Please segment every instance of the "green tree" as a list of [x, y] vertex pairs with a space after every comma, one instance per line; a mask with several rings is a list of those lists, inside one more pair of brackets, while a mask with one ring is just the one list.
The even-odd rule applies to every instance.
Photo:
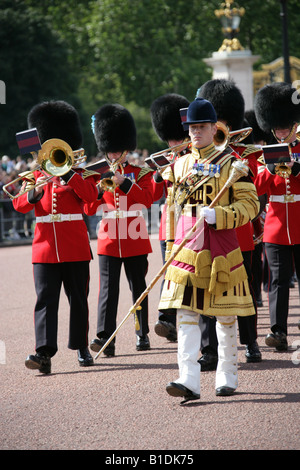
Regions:
[[[240, 41], [245, 48], [251, 50], [254, 55], [260, 55], [260, 59], [254, 67], [259, 68], [262, 63], [268, 63], [282, 56], [283, 52], [282, 26], [281, 19], [281, 4], [280, 0], [267, 0], [262, 2], [259, 0], [251, 0], [238, 3], [246, 8], [245, 15], [242, 17], [239, 36]], [[289, 53], [299, 58], [300, 42], [300, 37], [298, 33], [299, 27], [299, 0], [287, 0], [287, 16], [289, 43]]]
[[[119, 76], [119, 83], [127, 100], [137, 102], [138, 105], [148, 107], [157, 95], [171, 91], [185, 94], [192, 98], [195, 92], [195, 85], [202, 77], [209, 78], [205, 65], [201, 59], [208, 53], [209, 31], [207, 27], [208, 20], [211, 16], [212, 10], [205, 6], [200, 14], [198, 10], [197, 1], [191, 0], [188, 5], [184, 0], [142, 0], [120, 1], [102, 0], [94, 2], [94, 9], [89, 28], [90, 36], [90, 43], [94, 52], [95, 68], [99, 76], [106, 77], [108, 90], [114, 83], [114, 76]], [[212, 30], [209, 38], [216, 44]]]
[[[177, 92], [193, 100], [198, 87], [211, 77], [211, 71], [202, 60], [221, 47], [223, 36], [220, 22], [213, 11], [221, 6], [222, 0], [127, 0], [0, 0], [1, 78], [6, 82], [8, 95], [5, 114], [4, 105], [0, 107], [3, 122], [1, 148], [7, 148], [9, 134], [14, 136], [14, 130], [22, 130], [29, 107], [45, 97], [67, 99], [79, 109], [84, 132], [84, 146], [90, 156], [97, 151], [90, 125], [92, 115], [98, 107], [107, 102], [119, 102], [132, 111], [137, 123], [139, 147], [148, 147], [151, 152], [162, 146], [152, 131], [149, 113], [151, 102], [159, 95], [169, 92]], [[240, 0], [239, 4], [247, 10], [241, 21], [239, 37], [242, 46], [261, 58], [254, 68], [282, 56], [282, 31], [279, 0]], [[298, 33], [299, 11], [299, 0], [287, 0], [290, 55], [299, 56], [300, 38]]]
[[[2, 154], [8, 154], [14, 157], [19, 153], [14, 134], [27, 128], [27, 115], [32, 106], [41, 101], [49, 99], [65, 99], [79, 107], [79, 101], [77, 97], [77, 89], [76, 76], [69, 73], [67, 62], [67, 51], [61, 38], [50, 26], [44, 18], [31, 12], [18, 0], [7, 2], [2, 1], [0, 15], [0, 48], [1, 79], [6, 83], [6, 104], [0, 107], [1, 118], [0, 135], [0, 150]], [[10, 7], [5, 8], [9, 3]]]

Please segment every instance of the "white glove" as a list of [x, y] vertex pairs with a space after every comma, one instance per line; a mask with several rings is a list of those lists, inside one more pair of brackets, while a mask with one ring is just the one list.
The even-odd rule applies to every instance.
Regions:
[[215, 210], [214, 208], [210, 208], [206, 206], [204, 207], [202, 207], [200, 211], [200, 216], [204, 218], [205, 219], [207, 223], [212, 225], [216, 223], [216, 215]]

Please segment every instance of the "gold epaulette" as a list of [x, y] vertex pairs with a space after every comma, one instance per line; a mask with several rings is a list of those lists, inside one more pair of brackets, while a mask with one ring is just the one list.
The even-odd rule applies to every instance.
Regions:
[[265, 163], [263, 155], [261, 155], [257, 160], [258, 162], [264, 165], [265, 165]]
[[82, 175], [83, 179], [84, 179], [91, 176], [99, 176], [100, 178], [100, 174], [97, 172], [90, 170], [84, 170], [83, 174]]
[[[137, 178], [137, 182], [138, 181], [144, 176], [148, 173], [150, 172], [154, 172], [154, 170], [149, 167], [150, 168], [146, 167], [141, 167], [141, 170]], [[131, 165], [134, 166], [136, 165]]]
[[261, 149], [260, 149], [254, 145], [249, 144], [249, 145], [244, 144], [240, 143], [234, 145], [241, 147], [245, 148], [244, 149], [243, 152], [240, 156], [242, 157], [240, 158], [246, 158], [251, 154], [256, 153], [261, 151]]

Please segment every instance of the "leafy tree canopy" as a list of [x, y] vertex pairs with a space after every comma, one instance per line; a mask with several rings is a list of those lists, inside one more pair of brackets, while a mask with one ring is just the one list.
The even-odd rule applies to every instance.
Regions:
[[[98, 107], [107, 102], [119, 102], [133, 111], [137, 124], [139, 146], [154, 151], [163, 144], [159, 142], [151, 127], [149, 109], [153, 99], [164, 93], [171, 92], [180, 93], [192, 101], [199, 86], [211, 77], [211, 72], [202, 59], [208, 57], [219, 48], [223, 40], [221, 25], [215, 14], [215, 9], [220, 8], [221, 0], [147, 0], [0, 0], [0, 42], [1, 80], [5, 80], [7, 91], [6, 105], [0, 107], [2, 119], [0, 147], [2, 154], [16, 151], [15, 132], [23, 130], [26, 125], [26, 116], [31, 106], [44, 99], [64, 99], [76, 106], [81, 115], [87, 153], [91, 155], [97, 152], [90, 126], [90, 119]], [[282, 28], [280, 14], [281, 2], [277, 0], [256, 0], [246, 1], [240, 0], [239, 4], [245, 8], [246, 12], [241, 21], [239, 39], [244, 48], [261, 57], [255, 67], [274, 60], [282, 55]], [[299, 8], [298, 0], [287, 0], [290, 55], [299, 56], [300, 38], [298, 31]]]

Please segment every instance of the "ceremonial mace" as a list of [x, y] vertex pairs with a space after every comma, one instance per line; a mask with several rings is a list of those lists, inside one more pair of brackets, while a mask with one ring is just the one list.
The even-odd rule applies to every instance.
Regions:
[[[96, 353], [95, 360], [102, 353], [114, 338], [119, 330], [129, 317], [132, 314], [136, 314], [136, 311], [141, 309], [140, 305], [160, 278], [165, 272], [174, 259], [186, 244], [193, 234], [198, 228], [203, 220], [203, 217], [200, 217], [175, 250], [173, 250], [167, 262], [162, 267], [155, 277], [129, 310], [127, 314], [97, 354]], [[213, 208], [226, 191], [242, 176], [247, 176], [249, 169], [246, 163], [246, 160], [237, 160], [232, 164], [232, 168], [228, 179], [222, 188], [208, 207]]]

